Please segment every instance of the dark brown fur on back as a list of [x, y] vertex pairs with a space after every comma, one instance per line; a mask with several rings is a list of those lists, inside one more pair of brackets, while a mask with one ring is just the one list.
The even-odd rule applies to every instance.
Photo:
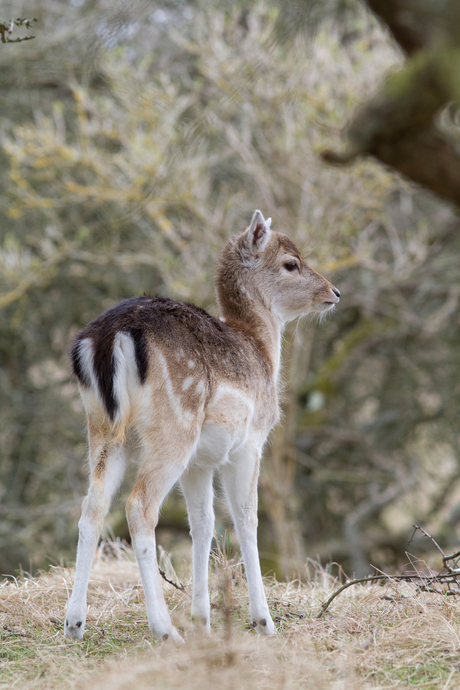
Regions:
[[[140, 383], [145, 383], [149, 364], [147, 343], [150, 335], [158, 343], [173, 351], [181, 347], [186, 351], [194, 351], [211, 378], [213, 369], [224, 356], [226, 363], [226, 371], [230, 378], [245, 378], [245, 373], [241, 366], [241, 359], [243, 343], [227, 325], [193, 304], [178, 302], [167, 298], [143, 296], [124, 300], [89, 323], [77, 336], [71, 354], [74, 374], [83, 386], [89, 386], [90, 382], [82, 366], [80, 349], [81, 341], [88, 338], [92, 340], [93, 352], [93, 365], [99, 388], [109, 418], [113, 420], [117, 410], [118, 404], [114, 395], [113, 382], [115, 371], [113, 351], [115, 335], [119, 332], [130, 333], [134, 343], [137, 368]], [[216, 360], [210, 362], [210, 357]]]

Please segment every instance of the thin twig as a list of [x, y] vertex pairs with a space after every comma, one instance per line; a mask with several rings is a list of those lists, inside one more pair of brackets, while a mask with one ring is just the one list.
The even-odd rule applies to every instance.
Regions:
[[17, 43], [26, 41], [31, 40], [35, 38], [35, 36], [30, 36], [22, 37], [14, 39], [10, 38], [11, 35], [15, 26], [23, 26], [27, 29], [31, 29], [32, 23], [38, 21], [37, 17], [30, 20], [25, 18], [19, 18], [16, 20], [12, 20], [8, 23], [0, 22], [0, 41], [3, 43]]
[[185, 585], [181, 583], [178, 584], [167, 577], [164, 571], [160, 568], [158, 568], [160, 574], [165, 581], [173, 586], [180, 591], [184, 592], [185, 593], [186, 592]]
[[382, 575], [370, 576], [351, 580], [334, 592], [328, 600], [322, 604], [322, 608], [317, 618], [321, 618], [334, 599], [343, 591], [349, 587], [357, 584], [376, 581], [383, 581], [387, 580], [396, 581], [414, 582], [418, 585], [417, 592], [424, 591], [428, 591], [440, 594], [460, 595], [460, 591], [456, 592], [450, 590], [445, 592], [437, 590], [431, 587], [433, 583], [440, 584], [450, 584], [454, 583], [459, 585], [457, 578], [453, 577], [451, 573], [440, 575], [427, 576], [415, 573], [404, 575]]
[[[449, 571], [443, 574], [424, 575], [418, 573], [402, 575], [377, 575], [354, 579], [349, 581], [336, 590], [322, 606], [321, 610], [317, 617], [318, 619], [322, 617], [334, 599], [343, 591], [349, 587], [361, 583], [383, 581], [387, 580], [412, 582], [418, 585], [416, 593], [423, 592], [427, 592], [450, 596], [460, 595], [460, 572], [460, 568], [452, 568], [447, 561], [451, 560], [455, 561], [460, 558], [460, 550], [450, 555], [446, 556], [443, 550], [432, 536], [422, 528], [417, 525], [413, 525], [414, 530], [407, 544], [411, 542], [417, 530], [421, 531], [426, 537], [430, 539], [442, 555], [444, 567]], [[450, 590], [441, 591], [432, 585], [436, 584], [447, 585], [455, 584], [459, 587], [459, 591]]]
[[443, 557], [443, 564], [446, 569], [453, 575], [460, 575], [460, 567], [452, 568], [447, 561], [452, 560], [456, 561], [456, 565], [458, 566], [458, 560], [460, 557], [460, 550], [455, 552], [454, 553]]
[[7, 635], [3, 635], [3, 633], [0, 637], [0, 639], [7, 639], [7, 638], [12, 636], [23, 637], [30, 637], [30, 634], [22, 632], [14, 632], [13, 629], [5, 625], [4, 624], [3, 628], [7, 633]]
[[415, 524], [413, 525], [414, 529], [414, 532], [412, 536], [410, 541], [411, 541], [414, 535], [416, 530], [419, 530], [425, 536], [432, 541], [432, 542], [440, 552], [444, 558], [446, 557], [444, 552], [442, 549], [432, 536], [419, 526]]
[[320, 612], [317, 617], [318, 619], [322, 617], [334, 599], [343, 591], [349, 587], [356, 584], [369, 582], [374, 581], [380, 581], [391, 578], [389, 577], [391, 576], [380, 575], [376, 576], [370, 576], [362, 578], [351, 580], [346, 583], [333, 593], [326, 602], [322, 604], [322, 608]]
[[[457, 562], [460, 557], [460, 550], [448, 555], [445, 554], [443, 550], [431, 535], [418, 525], [414, 524], [414, 530], [408, 543], [409, 544], [412, 540], [417, 530], [421, 531], [427, 538], [429, 538], [439, 551], [442, 557], [443, 565], [448, 571], [451, 575], [460, 575], [460, 568]], [[449, 563], [449, 561], [455, 561], [456, 567], [453, 568]]]
[[[354, 580], [350, 580], [336, 590], [322, 606], [317, 618], [322, 618], [330, 605], [339, 594], [349, 587], [366, 582], [381, 582], [385, 580], [393, 580], [397, 582], [414, 582], [417, 586], [416, 595], [420, 592], [427, 592], [449, 596], [457, 596], [460, 594], [460, 567], [454, 568], [447, 561], [457, 561], [460, 557], [460, 551], [457, 551], [449, 556], [446, 555], [437, 542], [427, 531], [415, 524], [411, 537], [407, 543], [410, 544], [417, 530], [418, 530], [433, 543], [441, 554], [444, 566], [448, 572], [443, 574], [423, 575], [416, 572], [412, 574], [402, 575], [370, 575], [367, 577], [361, 577]], [[441, 591], [432, 585], [448, 585], [447, 591]], [[451, 584], [457, 585], [459, 592], [449, 588]]]

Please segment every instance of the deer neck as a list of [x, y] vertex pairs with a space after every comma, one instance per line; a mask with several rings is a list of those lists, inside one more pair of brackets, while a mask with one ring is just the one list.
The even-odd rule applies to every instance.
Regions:
[[250, 295], [246, 290], [238, 291], [238, 299], [231, 302], [227, 300], [221, 304], [221, 317], [232, 329], [241, 333], [247, 338], [251, 338], [256, 344], [261, 356], [266, 360], [273, 377], [273, 383], [277, 386], [279, 377], [281, 354], [281, 345], [283, 326], [258, 294]]

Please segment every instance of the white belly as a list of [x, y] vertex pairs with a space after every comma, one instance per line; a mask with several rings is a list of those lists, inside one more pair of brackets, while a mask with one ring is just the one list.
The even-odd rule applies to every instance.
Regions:
[[217, 390], [215, 395], [208, 405], [206, 412], [206, 419], [202, 427], [195, 455], [192, 462], [194, 466], [216, 467], [228, 461], [230, 455], [246, 444], [251, 433], [251, 424], [253, 417], [253, 401], [240, 391], [225, 385], [220, 385]]
[[234, 440], [232, 436], [226, 428], [213, 422], [205, 422], [202, 427], [196, 451], [191, 463], [193, 467], [215, 468], [227, 461], [229, 454], [233, 448]]

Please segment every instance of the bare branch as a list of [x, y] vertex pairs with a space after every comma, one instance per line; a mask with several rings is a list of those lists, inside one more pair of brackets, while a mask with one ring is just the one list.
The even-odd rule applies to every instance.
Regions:
[[445, 558], [445, 554], [441, 547], [439, 545], [432, 536], [419, 526], [415, 524], [412, 526], [414, 527], [414, 531], [411, 537], [408, 542], [408, 544], [411, 542], [417, 530], [421, 532], [425, 536], [432, 541], [432, 542], [440, 552], [442, 554], [443, 558]]
[[26, 41], [31, 40], [35, 38], [35, 36], [29, 36], [16, 38], [14, 39], [10, 38], [15, 26], [23, 26], [27, 29], [30, 29], [32, 26], [32, 22], [36, 22], [39, 20], [36, 18], [31, 19], [23, 18], [19, 18], [6, 23], [0, 22], [0, 41], [3, 43], [17, 43]]
[[160, 568], [158, 568], [159, 572], [161, 576], [166, 582], [170, 584], [178, 590], [184, 592], [186, 592], [185, 585], [181, 583], [178, 584], [167, 577], [164, 571]]
[[[457, 567], [457, 561], [460, 560], [460, 550], [453, 554], [446, 556], [441, 548], [434, 538], [425, 530], [417, 525], [414, 525], [414, 530], [408, 542], [411, 542], [417, 530], [423, 533], [423, 535], [430, 539], [443, 556], [443, 563], [448, 572], [443, 574], [435, 573], [429, 574], [416, 572], [399, 574], [395, 575], [387, 574], [376, 575], [350, 580], [336, 590], [322, 606], [317, 618], [320, 620], [334, 599], [346, 589], [354, 585], [363, 583], [372, 582], [394, 581], [399, 582], [411, 582], [417, 585], [416, 594], [420, 592], [427, 592], [450, 596], [455, 596], [460, 595], [460, 567], [452, 568], [447, 561], [454, 560]], [[433, 585], [447, 585], [448, 590], [439, 590]], [[456, 591], [449, 588], [453, 583], [457, 587]]]

